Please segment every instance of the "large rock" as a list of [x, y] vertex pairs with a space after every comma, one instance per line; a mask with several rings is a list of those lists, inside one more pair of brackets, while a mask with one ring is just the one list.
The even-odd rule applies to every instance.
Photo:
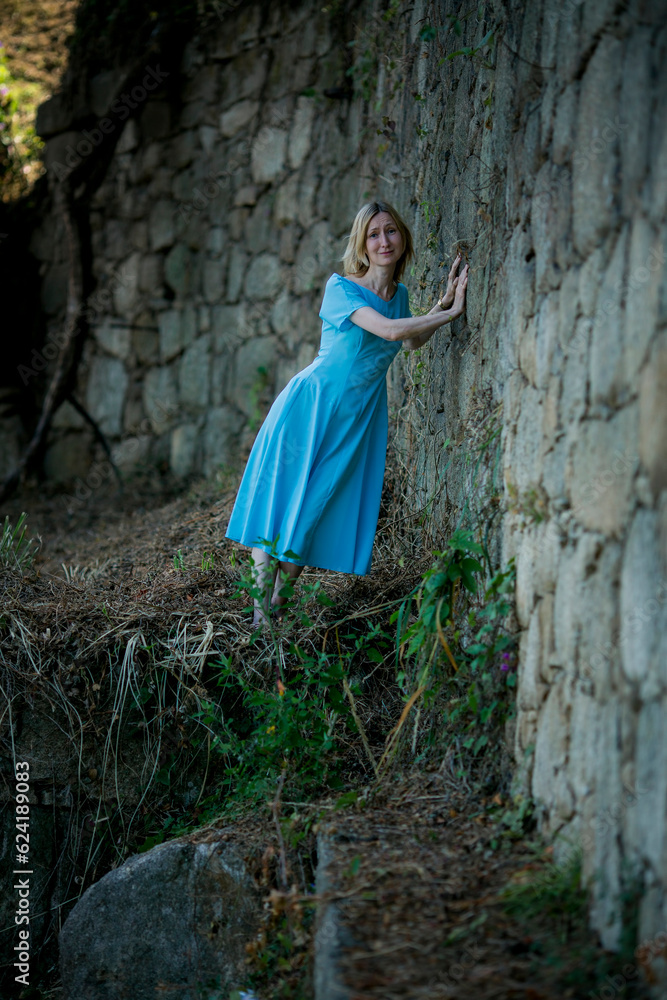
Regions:
[[259, 132], [253, 143], [251, 154], [251, 170], [253, 180], [257, 183], [264, 183], [273, 181], [283, 170], [285, 163], [287, 133], [283, 130], [269, 126], [264, 126]]
[[181, 362], [179, 382], [181, 402], [186, 406], [196, 411], [207, 408], [209, 397], [210, 369], [210, 334], [204, 334], [186, 349]]
[[163, 434], [172, 424], [179, 409], [178, 402], [178, 386], [176, 370], [174, 366], [152, 367], [148, 372], [143, 384], [143, 407], [155, 435]]
[[228, 138], [232, 137], [243, 128], [247, 128], [259, 110], [259, 101], [243, 100], [238, 102], [220, 115], [220, 130], [223, 137]]
[[652, 353], [641, 375], [639, 396], [640, 406], [640, 424], [639, 449], [642, 462], [647, 471], [652, 488], [656, 495], [667, 488], [667, 450], [664, 445], [667, 437], [667, 338], [663, 337], [655, 342]]
[[[350, 992], [344, 980], [341, 959], [345, 950], [353, 947], [355, 943], [350, 929], [344, 922], [345, 902], [333, 900], [318, 908], [314, 952], [314, 992], [315, 1000], [349, 1000]], [[319, 896], [334, 892], [337, 887], [335, 883], [336, 839], [335, 831], [326, 830], [318, 835], [318, 864], [316, 876], [316, 890]]]
[[323, 220], [314, 225], [304, 235], [299, 245], [294, 268], [292, 274], [292, 288], [295, 293], [302, 294], [319, 287], [322, 278], [329, 273], [335, 266], [335, 250], [328, 224]]
[[183, 347], [182, 318], [182, 311], [178, 309], [171, 309], [161, 313], [158, 318], [160, 356], [163, 361], [169, 361], [179, 354]]
[[24, 444], [25, 432], [19, 418], [17, 415], [0, 420], [0, 478], [4, 478], [14, 470], [20, 461], [22, 448]]
[[113, 288], [113, 299], [116, 312], [126, 318], [131, 317], [139, 300], [139, 288], [138, 288], [141, 257], [140, 252], [134, 252], [125, 260], [111, 277], [110, 284]]
[[65, 131], [71, 123], [72, 117], [72, 110], [68, 105], [65, 94], [57, 94], [38, 106], [35, 129], [37, 135], [44, 139]]
[[111, 316], [105, 316], [100, 325], [92, 328], [92, 332], [99, 345], [109, 354], [121, 360], [127, 360], [130, 349], [130, 330], [127, 326], [123, 326]]
[[656, 699], [665, 688], [667, 679], [667, 581], [665, 577], [665, 555], [661, 553], [659, 517], [655, 511], [639, 508], [632, 520], [624, 551], [620, 592], [620, 630], [615, 643], [621, 650], [623, 672], [630, 681], [640, 685], [641, 700]]
[[214, 347], [216, 352], [232, 352], [242, 342], [246, 332], [246, 326], [244, 318], [244, 305], [222, 305], [212, 308], [211, 319]]
[[638, 407], [630, 405], [617, 412], [610, 420], [587, 420], [581, 426], [573, 455], [570, 486], [573, 512], [580, 523], [589, 530], [620, 536], [626, 525], [633, 506], [632, 486], [638, 462]]
[[593, 404], [597, 412], [604, 413], [605, 406], [616, 407], [627, 394], [627, 375], [623, 355], [623, 299], [625, 295], [624, 274], [628, 230], [626, 226], [619, 234], [608, 266], [602, 278], [596, 304], [591, 337], [590, 366], [590, 391]]
[[247, 52], [243, 52], [226, 64], [226, 69], [222, 82], [221, 104], [224, 109], [242, 99], [258, 99], [267, 73], [270, 57], [268, 52], [256, 49]]
[[258, 912], [257, 896], [244, 864], [234, 851], [220, 840], [196, 844], [183, 839], [158, 846], [144, 854], [135, 856], [90, 887], [67, 918], [60, 936], [61, 970], [66, 1000], [155, 1000], [159, 997], [182, 1000], [213, 1000], [241, 982], [244, 946], [253, 934]]
[[312, 128], [315, 112], [315, 106], [312, 98], [300, 96], [297, 100], [297, 105], [294, 120], [288, 142], [288, 155], [290, 166], [295, 169], [301, 166], [309, 152]]
[[247, 271], [244, 286], [244, 294], [246, 298], [251, 300], [268, 299], [275, 299], [283, 286], [284, 282], [281, 262], [275, 254], [263, 253], [253, 259]]
[[583, 256], [590, 252], [612, 227], [617, 211], [617, 163], [619, 135], [628, 127], [625, 121], [618, 123], [618, 83], [620, 79], [614, 68], [619, 62], [622, 43], [611, 35], [606, 35], [590, 58], [581, 82], [572, 171], [573, 231], [575, 249]]
[[165, 281], [178, 297], [186, 298], [190, 290], [191, 272], [192, 264], [191, 255], [187, 247], [180, 243], [172, 247], [165, 260], [164, 265]]
[[170, 443], [170, 466], [172, 471], [177, 477], [181, 478], [191, 474], [194, 468], [197, 456], [199, 433], [199, 427], [193, 423], [187, 423], [175, 428], [172, 433]]
[[173, 244], [175, 232], [174, 221], [175, 210], [173, 204], [165, 200], [160, 200], [152, 208], [149, 219], [149, 234], [151, 249], [154, 251], [169, 247]]
[[123, 362], [117, 359], [98, 356], [93, 359], [88, 380], [86, 405], [88, 411], [104, 433], [109, 436], [119, 436], [121, 432], [123, 407], [128, 384], [128, 378]]

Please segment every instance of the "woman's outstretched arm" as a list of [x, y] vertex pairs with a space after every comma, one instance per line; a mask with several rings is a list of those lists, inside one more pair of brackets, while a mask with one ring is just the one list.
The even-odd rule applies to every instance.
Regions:
[[456, 286], [453, 303], [450, 308], [443, 309], [438, 302], [430, 312], [424, 315], [397, 319], [389, 319], [368, 305], [354, 311], [349, 318], [357, 325], [371, 333], [389, 341], [403, 341], [404, 348], [408, 350], [417, 349], [427, 342], [436, 330], [461, 315], [465, 309], [465, 294], [468, 277], [468, 265], [466, 264], [460, 276], [455, 280]]

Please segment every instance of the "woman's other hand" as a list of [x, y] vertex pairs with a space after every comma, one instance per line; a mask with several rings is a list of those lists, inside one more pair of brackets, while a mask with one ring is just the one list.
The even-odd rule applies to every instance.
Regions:
[[455, 259], [450, 269], [447, 280], [447, 288], [445, 293], [439, 301], [441, 308], [446, 309], [450, 307], [454, 301], [456, 287], [458, 279], [457, 272], [458, 268], [463, 256], [459, 253]]
[[456, 285], [453, 303], [450, 313], [452, 318], [460, 316], [465, 310], [465, 297], [469, 272], [469, 265], [466, 264], [461, 274], [457, 276]]

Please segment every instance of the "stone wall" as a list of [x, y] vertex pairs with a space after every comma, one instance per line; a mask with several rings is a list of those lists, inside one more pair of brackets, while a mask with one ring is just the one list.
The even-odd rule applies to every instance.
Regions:
[[[502, 562], [517, 558], [517, 617], [521, 631], [515, 758], [520, 779], [537, 802], [541, 828], [556, 839], [561, 856], [580, 846], [594, 898], [593, 922], [610, 948], [619, 943], [623, 891], [642, 884], [639, 935], [648, 940], [665, 928], [667, 752], [665, 665], [667, 661], [667, 284], [665, 280], [667, 181], [664, 118], [667, 107], [667, 15], [658, 3], [570, 3], [494, 4], [485, 23], [463, 38], [469, 47], [491, 23], [498, 26], [492, 56], [453, 59], [444, 67], [432, 57], [417, 62], [406, 91], [425, 93], [419, 124], [437, 126], [425, 139], [426, 155], [396, 196], [399, 205], [415, 200], [437, 206], [435, 225], [421, 214], [419, 279], [431, 287], [441, 252], [451, 260], [456, 239], [472, 241], [467, 327], [435, 338], [423, 352], [428, 384], [409, 400], [410, 372], [394, 373], [396, 403], [409, 417], [398, 436], [416, 488], [415, 507], [432, 500], [436, 532], [472, 510], [482, 530], [494, 522], [494, 495], [502, 508]], [[410, 163], [408, 114], [393, 112], [405, 141], [394, 162]], [[435, 9], [417, 5], [414, 16], [440, 28]]]
[[[581, 846], [595, 899], [593, 920], [609, 947], [617, 944], [624, 871], [635, 871], [644, 881], [639, 937], [651, 937], [665, 928], [667, 729], [664, 725], [667, 550], [667, 374], [665, 261], [667, 38], [663, 5], [656, 0], [489, 2], [475, 15], [419, 0], [409, 5], [302, 5], [286, 11], [249, 4], [227, 12], [217, 30], [187, 46], [177, 104], [156, 89], [127, 124], [91, 217], [98, 291], [92, 296], [93, 330], [80, 372], [80, 395], [111, 441], [122, 468], [166, 462], [177, 475], [213, 471], [245, 450], [271, 398], [317, 351], [319, 301], [359, 202], [372, 193], [396, 202], [413, 230], [419, 252], [407, 280], [414, 309], [428, 308], [459, 245], [468, 253], [471, 267], [466, 318], [436, 335], [419, 357], [400, 358], [390, 374], [395, 443], [410, 489], [409, 510], [428, 509], [427, 540], [436, 540], [464, 515], [489, 534], [503, 563], [516, 556], [520, 649], [516, 757], [520, 778], [537, 800], [542, 829]], [[66, 404], [58, 414], [46, 462], [48, 473], [62, 479], [89, 475], [93, 453], [78, 418]], [[44, 304], [56, 331], [62, 307], [63, 275], [59, 234], [49, 218], [32, 243], [44, 266]], [[82, 139], [58, 118], [57, 104], [41, 118], [51, 172]], [[89, 88], [96, 114], [104, 115], [114, 78], [103, 74]]]
[[[178, 83], [156, 58], [131, 118], [126, 105], [110, 102], [123, 70], [103, 72], [89, 82], [87, 107], [78, 109], [79, 120], [92, 110], [99, 118], [93, 127], [73, 132], [65, 98], [58, 96], [41, 108], [37, 126], [47, 139], [46, 172], [56, 180], [94, 149], [96, 130], [123, 129], [111, 165], [95, 196], [90, 217], [96, 289], [87, 302], [92, 331], [80, 369], [78, 396], [110, 442], [121, 471], [167, 464], [176, 476], [213, 472], [248, 447], [273, 397], [297, 370], [310, 363], [317, 350], [321, 325], [318, 314], [324, 282], [333, 270], [365, 181], [355, 172], [360, 138], [360, 106], [325, 97], [323, 92], [344, 83], [345, 47], [330, 19], [306, 5], [289, 11], [253, 4], [225, 14], [208, 37], [195, 39], [186, 48]], [[89, 477], [94, 444], [81, 416], [66, 402], [57, 413], [45, 464], [48, 477], [64, 481]], [[33, 251], [44, 260], [43, 303], [52, 320], [51, 337], [61, 328], [66, 276], [62, 235], [52, 216], [34, 236]]]

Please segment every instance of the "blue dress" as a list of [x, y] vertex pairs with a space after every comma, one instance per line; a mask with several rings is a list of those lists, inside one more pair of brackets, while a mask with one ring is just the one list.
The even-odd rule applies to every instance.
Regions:
[[372, 548], [377, 525], [385, 465], [388, 427], [386, 373], [402, 342], [390, 342], [357, 326], [348, 318], [358, 307], [369, 306], [391, 319], [410, 316], [407, 288], [401, 282], [390, 301], [336, 272], [328, 279], [319, 316], [322, 321], [321, 345], [315, 361], [292, 378], [274, 402], [256, 438], [235, 501], [226, 536], [245, 545], [271, 551], [267, 543], [278, 539], [276, 551], [280, 558], [302, 565], [362, 575], [370, 572]]

